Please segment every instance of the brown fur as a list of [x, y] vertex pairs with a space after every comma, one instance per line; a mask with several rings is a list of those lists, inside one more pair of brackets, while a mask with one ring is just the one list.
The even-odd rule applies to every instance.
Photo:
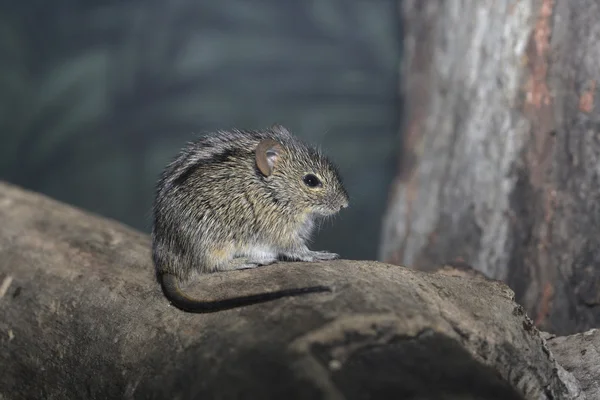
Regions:
[[[301, 261], [316, 261], [337, 258], [338, 254], [308, 250], [306, 243], [312, 233], [316, 217], [333, 215], [348, 205], [348, 196], [335, 166], [317, 149], [302, 142], [280, 125], [264, 131], [220, 131], [205, 136], [187, 145], [175, 160], [167, 166], [158, 183], [154, 205], [153, 246], [153, 257], [158, 277], [165, 274], [174, 276], [180, 281], [186, 281], [194, 271], [204, 273], [254, 267], [270, 264], [282, 258]], [[317, 177], [321, 184], [311, 188], [304, 180], [308, 173]]]

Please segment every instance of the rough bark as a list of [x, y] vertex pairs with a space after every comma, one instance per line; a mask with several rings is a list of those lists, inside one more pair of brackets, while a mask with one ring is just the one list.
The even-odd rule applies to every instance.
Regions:
[[583, 399], [576, 379], [557, 364], [536, 327], [513, 300], [513, 292], [502, 282], [443, 273], [427, 273], [378, 262], [341, 260], [329, 263], [280, 263], [258, 269], [211, 275], [189, 288], [191, 294], [212, 293], [216, 298], [293, 286], [324, 284], [333, 286], [333, 293], [299, 297], [207, 315], [186, 314], [168, 305], [154, 280], [147, 236], [109, 220], [90, 215], [37, 194], [0, 183], [0, 399], [42, 399], [166, 398], [173, 399], [253, 398], [354, 399], [376, 398], [453, 399], [527, 399]]
[[600, 78], [600, 6], [597, 1], [534, 0], [482, 2], [475, 0], [449, 1], [428, 1], [408, 0], [401, 3], [405, 30], [403, 68], [404, 126], [400, 172], [391, 193], [380, 251], [380, 260], [426, 270], [451, 260], [463, 260], [491, 278], [503, 280], [516, 292], [516, 297], [541, 329], [560, 334], [582, 331], [600, 325], [600, 167], [600, 106], [595, 102], [596, 84]]
[[549, 346], [559, 363], [568, 371], [572, 373], [579, 382], [581, 389], [585, 394], [587, 399], [600, 399], [600, 330], [594, 329], [586, 332], [563, 337], [557, 337], [553, 335], [549, 335], [547, 339]]

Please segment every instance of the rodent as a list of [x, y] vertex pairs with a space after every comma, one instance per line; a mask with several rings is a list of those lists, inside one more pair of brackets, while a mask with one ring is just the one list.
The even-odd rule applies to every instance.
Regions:
[[315, 286], [248, 295], [220, 300], [203, 300], [191, 298], [180, 289], [180, 283], [187, 281], [196, 273], [208, 273], [258, 267], [271, 264], [281, 260], [314, 262], [339, 258], [338, 254], [325, 251], [310, 251], [306, 244], [311, 235], [317, 218], [332, 216], [349, 205], [349, 197], [337, 168], [320, 150], [300, 140], [280, 124], [264, 130], [234, 130], [209, 133], [187, 144], [173, 161], [166, 166], [158, 181], [153, 208], [152, 255], [157, 278], [167, 299], [176, 307], [187, 312], [208, 313], [275, 300], [283, 297], [330, 291], [328, 286]]

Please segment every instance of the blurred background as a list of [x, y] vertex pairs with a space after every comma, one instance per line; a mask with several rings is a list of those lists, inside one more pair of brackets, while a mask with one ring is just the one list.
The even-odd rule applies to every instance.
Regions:
[[258, 129], [279, 123], [322, 148], [338, 163], [351, 196], [351, 206], [317, 233], [314, 247], [339, 252], [346, 259], [376, 259], [388, 189], [396, 171], [399, 137], [398, 67], [401, 53], [400, 20], [397, 0], [321, 0], [307, 1], [255, 0], [225, 0], [206, 2], [187, 0], [139, 0], [94, 2], [82, 0], [26, 0], [20, 2], [3, 0], [0, 6], [0, 178], [147, 232], [151, 229], [151, 208], [155, 182], [162, 169], [186, 142], [207, 131], [232, 128]]

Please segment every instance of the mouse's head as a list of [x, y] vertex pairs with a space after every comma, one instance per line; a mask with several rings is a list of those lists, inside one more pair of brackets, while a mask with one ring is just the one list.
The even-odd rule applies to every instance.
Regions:
[[265, 182], [275, 196], [276, 201], [298, 213], [325, 216], [333, 215], [349, 205], [349, 198], [338, 171], [334, 164], [330, 161], [318, 150], [301, 142], [294, 138], [282, 127], [277, 127], [284, 133], [278, 137], [264, 139], [259, 142], [255, 150], [256, 165], [259, 173], [265, 178]]

